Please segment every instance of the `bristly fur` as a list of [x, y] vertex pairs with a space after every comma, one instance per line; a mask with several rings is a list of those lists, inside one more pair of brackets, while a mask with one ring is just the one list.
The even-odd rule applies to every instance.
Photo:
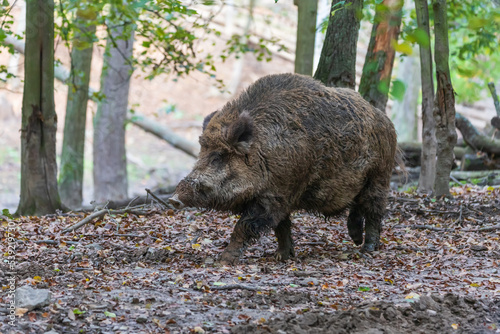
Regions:
[[[249, 228], [243, 229], [237, 225], [238, 230], [248, 230], [248, 239], [253, 239], [266, 229], [275, 229], [289, 219], [290, 213], [295, 210], [303, 209], [328, 216], [335, 215], [348, 208], [350, 212], [348, 223], [350, 235], [359, 242], [359, 231], [366, 230], [365, 241], [368, 251], [377, 248], [381, 221], [385, 211], [390, 179], [396, 156], [396, 134], [392, 123], [384, 113], [372, 106], [353, 90], [341, 88], [329, 88], [309, 77], [293, 74], [279, 74], [264, 77], [258, 80], [238, 97], [207, 117], [204, 122], [204, 131], [200, 137], [201, 151], [197, 163], [188, 177], [180, 183], [176, 192], [185, 205], [211, 208], [243, 213], [241, 223]], [[279, 232], [287, 238], [287, 230], [283, 226]], [[398, 154], [398, 165], [402, 165]]]

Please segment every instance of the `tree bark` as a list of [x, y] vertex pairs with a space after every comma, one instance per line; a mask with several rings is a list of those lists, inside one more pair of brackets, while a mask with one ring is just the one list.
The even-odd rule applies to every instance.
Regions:
[[359, 89], [359, 93], [371, 104], [380, 110], [385, 111], [388, 97], [395, 54], [395, 50], [393, 44], [397, 42], [402, 18], [402, 12], [403, 0], [384, 0], [381, 5], [377, 6], [371, 37], [364, 65]]
[[433, 4], [435, 24], [435, 57], [436, 69], [437, 89], [433, 113], [436, 124], [436, 136], [437, 144], [436, 175], [434, 185], [434, 195], [437, 197], [450, 195], [449, 188], [449, 184], [450, 174], [453, 162], [453, 149], [457, 141], [457, 137], [455, 123], [455, 99], [449, 71], [449, 45], [448, 40], [447, 7], [446, 0], [433, 0]]
[[22, 114], [21, 143], [21, 184], [20, 201], [16, 215], [42, 215], [52, 213], [62, 208], [57, 186], [56, 140], [57, 120], [54, 103], [54, 4], [53, 0], [28, 0], [26, 4], [26, 16], [27, 20], [26, 37], [25, 73]]
[[329, 87], [345, 87], [355, 89], [356, 70], [355, 72], [357, 44], [363, 5], [363, 0], [350, 0], [346, 1], [343, 8], [339, 10], [337, 5], [342, 0], [332, 0], [332, 12], [330, 16], [327, 30], [318, 66], [314, 78], [322, 82]]
[[429, 16], [427, 0], [415, 0], [416, 12], [418, 29], [425, 34], [427, 38], [419, 43], [421, 76], [422, 94], [422, 121], [423, 125], [422, 132], [422, 143], [423, 147], [421, 161], [421, 171], [419, 179], [418, 190], [421, 193], [432, 194], [434, 187], [434, 183], [436, 171], [436, 155], [437, 147], [435, 131], [435, 123], [433, 115], [434, 92], [433, 75], [432, 54], [430, 44], [430, 33]]
[[493, 82], [489, 82], [488, 85], [488, 87], [492, 96], [492, 97], [497, 115], [499, 118], [500, 116], [500, 102], [498, 96], [496, 92], [495, 84]]
[[312, 76], [314, 57], [314, 50], [316, 30], [317, 8], [317, 0], [312, 1], [310, 0], [294, 0], [294, 4], [298, 7], [298, 20], [295, 57], [295, 73], [296, 73]]
[[59, 190], [64, 204], [71, 208], [78, 208], [81, 206], [83, 197], [82, 193], [84, 161], [84, 149], [87, 107], [91, 64], [92, 59], [93, 43], [96, 28], [94, 24], [89, 25], [89, 19], [79, 15], [80, 11], [78, 11], [74, 23], [76, 28], [71, 55], [71, 72], [68, 84], [68, 94], [66, 112], [59, 181]]
[[[94, 120], [94, 132], [93, 155], [94, 168], [93, 172], [94, 178], [94, 199], [99, 202], [110, 200], [120, 200], [128, 198], [127, 191], [128, 183], [127, 178], [125, 140], [125, 122], [127, 114], [127, 109], [130, 79], [133, 68], [131, 61], [133, 47], [134, 35], [130, 24], [124, 24], [111, 29], [108, 37], [101, 81], [101, 90], [105, 97], [99, 105]], [[124, 36], [129, 38], [123, 40]]]

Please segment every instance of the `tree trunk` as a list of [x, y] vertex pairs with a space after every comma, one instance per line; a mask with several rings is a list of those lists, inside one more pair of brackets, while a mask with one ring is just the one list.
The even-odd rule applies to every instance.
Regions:
[[[345, 87], [354, 89], [355, 85], [356, 73], [355, 69], [357, 44], [363, 5], [363, 0], [350, 0], [346, 1], [343, 8], [338, 10], [338, 4], [342, 2], [341, 0], [332, 0], [332, 12], [330, 16], [327, 30], [318, 66], [314, 78], [331, 87]], [[351, 5], [346, 7], [347, 3]]]
[[416, 141], [418, 137], [417, 118], [418, 101], [420, 90], [420, 68], [418, 60], [416, 56], [411, 55], [404, 58], [403, 62], [398, 65], [397, 79], [404, 83], [406, 88], [405, 93], [401, 101], [395, 100], [392, 109], [393, 119], [398, 136], [398, 141], [407, 142], [411, 142]]
[[381, 110], [385, 112], [391, 80], [391, 76], [395, 55], [395, 50], [393, 44], [397, 42], [402, 18], [402, 12], [403, 0], [384, 0], [381, 4], [377, 6], [370, 41], [367, 52], [359, 89], [359, 93], [371, 104]]
[[435, 121], [433, 115], [434, 92], [433, 75], [432, 55], [430, 43], [430, 33], [429, 16], [427, 0], [415, 0], [418, 29], [425, 33], [426, 39], [419, 42], [422, 92], [422, 121], [423, 125], [422, 132], [422, 145], [423, 147], [421, 161], [421, 171], [419, 180], [418, 191], [421, 193], [432, 194], [434, 187], [434, 183], [436, 171], [436, 155], [437, 147], [435, 129]]
[[436, 174], [434, 186], [434, 193], [436, 197], [443, 196], [449, 196], [449, 186], [450, 174], [453, 162], [453, 149], [456, 143], [457, 139], [455, 124], [455, 103], [454, 92], [451, 81], [449, 69], [449, 62], [448, 25], [447, 23], [446, 0], [433, 0], [433, 4], [435, 24], [435, 55], [437, 86], [434, 108], [434, 117], [436, 124], [437, 155], [436, 164]]
[[[108, 37], [101, 81], [101, 90], [105, 97], [99, 105], [94, 120], [94, 136], [93, 151], [94, 199], [99, 202], [110, 200], [121, 200], [128, 197], [127, 192], [128, 183], [127, 178], [125, 142], [125, 123], [127, 111], [130, 78], [133, 69], [131, 61], [134, 37], [130, 24], [110, 29], [110, 33]], [[124, 35], [130, 38], [122, 39]]]
[[65, 205], [71, 208], [79, 208], [82, 203], [82, 192], [86, 119], [89, 85], [91, 64], [93, 47], [93, 40], [96, 28], [93, 24], [89, 26], [88, 19], [79, 15], [80, 11], [77, 11], [77, 15], [74, 23], [76, 28], [71, 55], [71, 71], [70, 78], [68, 82], [68, 93], [65, 122], [64, 133], [59, 180], [59, 188], [61, 196]]
[[295, 73], [296, 73], [312, 76], [314, 57], [314, 50], [316, 30], [317, 8], [317, 0], [294, 0], [294, 4], [298, 7], [298, 20], [295, 59]]
[[22, 115], [21, 142], [21, 186], [20, 201], [17, 211], [17, 215], [40, 215], [52, 213], [62, 208], [57, 186], [56, 140], [57, 120], [54, 103], [54, 0], [28, 0], [26, 4], [26, 16], [28, 24], [26, 31], [26, 53], [24, 62], [25, 70]]

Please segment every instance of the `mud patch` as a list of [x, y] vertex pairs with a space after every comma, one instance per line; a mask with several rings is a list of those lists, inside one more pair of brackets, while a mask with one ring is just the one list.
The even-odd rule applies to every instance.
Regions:
[[231, 330], [232, 333], [335, 333], [343, 334], [352, 333], [378, 334], [387, 333], [391, 334], [406, 333], [496, 333], [500, 319], [500, 301], [491, 302], [465, 298], [453, 294], [439, 295], [435, 294], [423, 296], [411, 303], [406, 302], [398, 303], [376, 302], [362, 304], [354, 309], [332, 313], [325, 313], [318, 310], [301, 314], [281, 314], [271, 319], [265, 324], [243, 324], [234, 326]]

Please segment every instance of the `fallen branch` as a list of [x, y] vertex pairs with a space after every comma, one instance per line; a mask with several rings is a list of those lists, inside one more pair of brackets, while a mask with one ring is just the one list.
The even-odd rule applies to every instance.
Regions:
[[109, 210], [107, 209], [103, 209], [89, 215], [78, 223], [63, 230], [62, 233], [67, 233], [75, 230], [92, 221], [97, 218], [101, 220], [104, 216]]
[[489, 170], [485, 171], [452, 171], [450, 175], [459, 180], [476, 179], [487, 177], [494, 177], [498, 175], [500, 175], [500, 170]]
[[456, 113], [455, 122], [456, 120], [456, 126], [460, 131], [465, 141], [468, 145], [476, 150], [482, 151], [487, 153], [500, 154], [500, 140], [488, 137], [479, 133], [479, 132], [472, 124], [468, 119], [459, 113]]
[[145, 131], [150, 133], [161, 139], [166, 141], [176, 148], [181, 150], [191, 156], [197, 158], [200, 149], [198, 145], [176, 134], [169, 128], [163, 125], [161, 125], [155, 120], [148, 118], [144, 115], [137, 112], [132, 113], [128, 113], [128, 120]]

